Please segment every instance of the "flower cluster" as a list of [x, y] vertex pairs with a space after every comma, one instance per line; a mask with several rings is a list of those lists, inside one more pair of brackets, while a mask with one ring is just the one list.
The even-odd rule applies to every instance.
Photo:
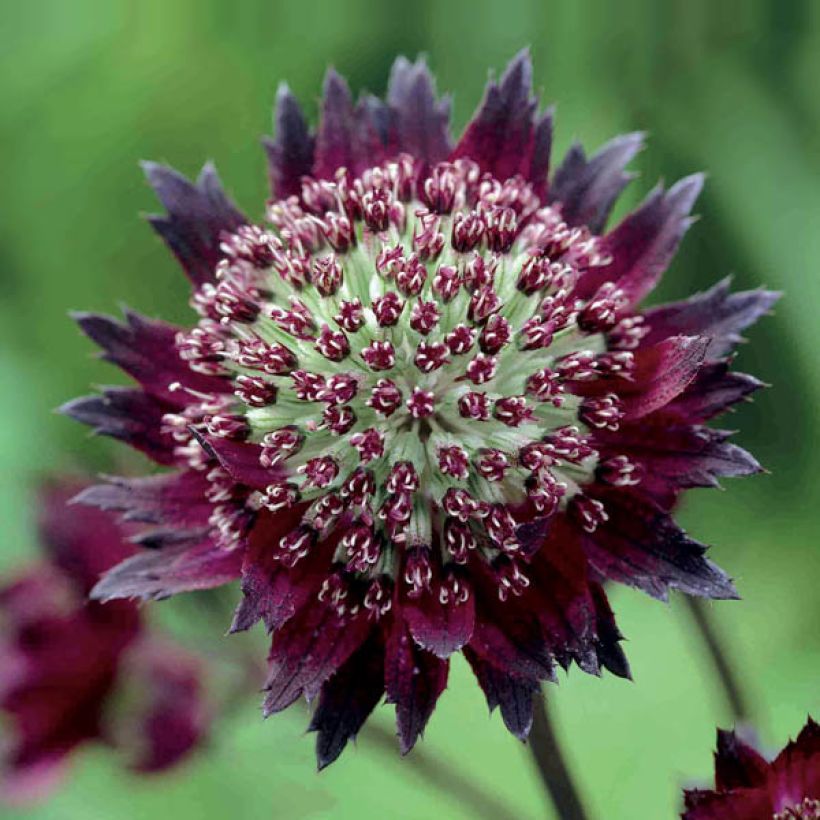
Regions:
[[734, 598], [734, 586], [669, 516], [681, 490], [759, 471], [755, 459], [704, 423], [759, 388], [757, 379], [729, 371], [729, 354], [741, 331], [769, 309], [777, 295], [762, 290], [730, 295], [728, 281], [689, 300], [648, 310], [639, 308], [675, 254], [702, 182], [700, 175], [652, 191], [638, 209], [607, 231], [607, 216], [631, 175], [624, 168], [643, 144], [640, 133], [614, 139], [591, 157], [575, 145], [551, 175], [552, 111], [538, 112], [528, 55], [521, 53], [489, 88], [458, 143], [449, 140], [447, 101], [438, 99], [425, 63], [395, 62], [385, 102], [366, 95], [355, 105], [342, 78], [328, 73], [317, 132], [312, 134], [286, 86], [277, 95], [277, 139], [267, 143], [273, 195], [260, 222], [248, 220], [225, 195], [211, 165], [195, 183], [156, 163], [145, 169], [168, 214], [150, 218], [195, 285], [191, 305], [200, 317], [194, 328], [181, 329], [128, 312], [125, 324], [99, 315], [79, 314], [80, 327], [140, 386], [108, 390], [66, 405], [66, 413], [141, 450], [170, 471], [140, 480], [115, 479], [85, 492], [81, 500], [150, 524], [153, 547], [109, 572], [93, 593], [100, 599], [161, 597], [241, 579], [243, 596], [232, 629], [245, 630], [261, 619], [273, 636], [264, 713], [279, 712], [301, 696], [320, 699], [310, 727], [318, 732], [319, 765], [333, 761], [383, 695], [396, 706], [401, 749], [412, 748], [445, 686], [451, 653], [463, 651], [488, 699], [517, 737], [527, 737], [532, 694], [562, 666], [630, 674], [602, 583], [617, 580], [664, 599], [671, 588], [714, 598]]
[[715, 790], [690, 790], [685, 792], [685, 809], [682, 820], [726, 820], [731, 817], [746, 820], [820, 820], [820, 726], [810, 718], [796, 740], [792, 741], [770, 762], [731, 731], [718, 731], [715, 758]]
[[89, 741], [105, 742], [119, 750], [130, 769], [142, 772], [159, 771], [175, 764], [202, 742], [209, 720], [203, 686], [201, 661], [185, 650], [148, 633], [135, 604], [123, 600], [104, 605], [86, 598], [100, 574], [135, 552], [120, 529], [104, 513], [66, 503], [83, 485], [64, 481], [43, 491], [41, 503], [41, 529], [46, 558], [20, 577], [3, 580], [0, 589], [0, 665], [3, 669], [0, 690], [0, 712], [9, 725], [9, 735], [0, 755], [0, 797], [14, 803], [41, 797], [60, 779], [72, 750]]

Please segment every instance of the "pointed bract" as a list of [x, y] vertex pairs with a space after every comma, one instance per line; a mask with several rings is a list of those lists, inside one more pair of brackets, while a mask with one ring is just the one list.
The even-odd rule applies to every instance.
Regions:
[[277, 200], [300, 194], [302, 177], [311, 175], [313, 170], [314, 156], [314, 137], [310, 132], [301, 108], [286, 83], [281, 83], [277, 91], [274, 116], [275, 130], [275, 138], [263, 140], [268, 160], [268, 169], [272, 194]]
[[143, 169], [149, 182], [167, 211], [166, 215], [151, 215], [147, 219], [176, 256], [190, 280], [197, 286], [214, 280], [216, 264], [221, 258], [220, 245], [222, 234], [232, 232], [248, 221], [236, 207], [223, 190], [215, 168], [210, 162], [205, 165], [195, 183], [170, 167], [152, 162], [143, 162]]
[[586, 225], [595, 233], [601, 232], [617, 198], [635, 174], [623, 171], [625, 167], [643, 147], [644, 133], [634, 133], [617, 137], [607, 143], [588, 159], [581, 144], [576, 143], [571, 146], [560, 166], [556, 170], [549, 189], [549, 201], [560, 204], [562, 217], [570, 226]]
[[451, 148], [449, 133], [450, 103], [448, 99], [437, 100], [434, 80], [424, 60], [420, 57], [414, 64], [399, 56], [393, 64], [388, 84], [387, 101], [391, 116], [390, 123], [395, 134], [396, 148], [424, 161], [430, 166], [447, 158]]
[[[498, 82], [492, 81], [488, 83], [482, 103], [467, 126], [463, 135], [453, 150], [452, 158], [467, 157], [477, 162], [481, 170], [503, 180], [519, 174], [529, 180], [535, 143], [535, 132], [534, 123], [537, 101], [532, 93], [532, 67], [529, 52], [525, 49], [513, 59]], [[542, 132], [540, 139], [539, 165], [543, 163], [543, 147], [544, 138]]]

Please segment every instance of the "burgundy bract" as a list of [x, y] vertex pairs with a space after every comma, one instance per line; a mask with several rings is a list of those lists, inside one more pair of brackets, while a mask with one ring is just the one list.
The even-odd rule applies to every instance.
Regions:
[[715, 790], [691, 790], [685, 792], [685, 809], [682, 820], [820, 820], [820, 726], [810, 718], [796, 740], [792, 741], [770, 762], [733, 732], [718, 730], [715, 757]]
[[141, 772], [162, 770], [176, 763], [201, 742], [209, 721], [204, 699], [201, 662], [183, 649], [149, 634], [135, 604], [124, 600], [103, 604], [86, 598], [101, 573], [135, 552], [120, 528], [105, 513], [66, 503], [83, 485], [68, 482], [50, 487], [41, 498], [41, 530], [46, 559], [16, 579], [3, 578], [0, 588], [0, 622], [3, 626], [0, 642], [0, 713], [8, 729], [0, 756], [0, 799], [20, 803], [44, 797], [63, 774], [71, 752], [87, 741], [104, 742], [118, 749], [128, 767]]
[[114, 569], [95, 590], [98, 598], [159, 597], [241, 578], [243, 596], [232, 627], [241, 631], [261, 619], [273, 634], [265, 714], [280, 711], [300, 697], [320, 697], [313, 719], [320, 766], [333, 760], [383, 696], [396, 705], [401, 750], [413, 747], [446, 684], [450, 654], [463, 650], [490, 702], [519, 738], [529, 733], [533, 691], [573, 661], [589, 673], [629, 674], [602, 582], [617, 580], [664, 599], [670, 588], [719, 599], [736, 596], [731, 582], [675, 524], [668, 514], [683, 489], [758, 471], [756, 460], [703, 423], [761, 386], [754, 378], [729, 372], [729, 349], [777, 297], [763, 290], [731, 295], [726, 281], [688, 301], [642, 312], [640, 306], [674, 256], [702, 182], [700, 175], [652, 191], [637, 210], [612, 229], [605, 228], [613, 203], [631, 176], [624, 167], [642, 146], [640, 133], [614, 139], [590, 158], [575, 145], [550, 176], [551, 110], [539, 114], [527, 54], [520, 54], [488, 91], [458, 143], [450, 143], [447, 101], [438, 99], [425, 63], [395, 62], [385, 102], [367, 95], [354, 104], [345, 82], [332, 71], [327, 75], [318, 130], [312, 133], [286, 86], [277, 95], [275, 140], [267, 144], [273, 195], [261, 219], [251, 222], [224, 195], [211, 165], [194, 184], [162, 165], [145, 168], [168, 213], [150, 219], [196, 286], [192, 303], [200, 318], [194, 328], [180, 329], [128, 312], [125, 323], [92, 314], [77, 317], [84, 331], [140, 385], [72, 402], [65, 411], [103, 433], [123, 439], [172, 470], [141, 480], [116, 480], [86, 492], [83, 500], [156, 525], [160, 547]]

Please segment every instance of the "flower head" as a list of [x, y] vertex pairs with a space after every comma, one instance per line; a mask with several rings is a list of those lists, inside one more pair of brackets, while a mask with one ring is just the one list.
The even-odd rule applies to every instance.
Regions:
[[[109, 516], [95, 510], [66, 504], [82, 485], [67, 481], [50, 487], [41, 495], [41, 533], [47, 558], [19, 578], [3, 580], [0, 589], [0, 621], [4, 626], [0, 643], [0, 711], [11, 729], [0, 755], [0, 798], [14, 802], [40, 798], [60, 779], [72, 750], [89, 740], [110, 743], [124, 755], [131, 769], [153, 772], [173, 765], [199, 744], [207, 727], [199, 660], [184, 650], [147, 634], [135, 604], [123, 600], [104, 605], [86, 598], [100, 574], [135, 551]], [[124, 701], [122, 696], [133, 687], [139, 695]]]
[[727, 818], [742, 818], [746, 820], [820, 820], [820, 726], [810, 718], [796, 740], [792, 741], [770, 762], [731, 731], [719, 730], [717, 734], [717, 749], [715, 753], [715, 790], [690, 790], [685, 792], [684, 820], [723, 820]]
[[601, 582], [619, 580], [663, 599], [673, 587], [698, 596], [734, 597], [733, 584], [668, 515], [682, 489], [759, 470], [753, 458], [703, 423], [758, 388], [756, 379], [729, 372], [727, 355], [741, 330], [769, 309], [776, 295], [762, 291], [730, 295], [726, 281], [688, 301], [644, 312], [639, 306], [674, 256], [702, 182], [699, 175], [651, 192], [639, 209], [610, 231], [603, 230], [614, 201], [631, 176], [623, 169], [643, 143], [639, 133], [617, 138], [590, 158], [576, 145], [549, 179], [552, 112], [539, 113], [525, 52], [487, 90], [484, 100], [456, 146], [449, 141], [447, 103], [438, 100], [425, 64], [396, 61], [385, 102], [366, 96], [354, 105], [345, 82], [332, 71], [327, 76], [318, 131], [313, 135], [286, 86], [277, 95], [277, 139], [267, 145], [274, 196], [259, 223], [252, 223], [226, 198], [210, 165], [195, 185], [162, 165], [145, 168], [169, 214], [151, 218], [195, 285], [192, 305], [200, 317], [194, 328], [179, 329], [129, 313], [125, 325], [101, 316], [79, 315], [82, 329], [141, 384], [69, 403], [65, 412], [137, 447], [174, 471], [138, 481], [116, 480], [86, 492], [84, 500], [158, 525], [163, 546], [112, 571], [95, 590], [98, 597], [153, 597], [220, 584], [241, 575], [243, 595], [232, 629], [246, 629], [261, 619], [273, 634], [265, 712], [280, 711], [299, 697], [322, 695], [311, 726], [318, 732], [320, 766], [334, 759], [384, 693], [396, 705], [402, 750], [411, 749], [446, 684], [449, 655], [462, 649], [488, 698], [517, 736], [528, 734], [532, 693], [559, 665], [629, 675]]

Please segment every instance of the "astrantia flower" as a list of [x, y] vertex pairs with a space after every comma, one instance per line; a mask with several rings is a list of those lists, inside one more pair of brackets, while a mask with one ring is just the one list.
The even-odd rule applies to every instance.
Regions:
[[100, 741], [115, 746], [132, 769], [155, 772], [177, 762], [201, 742], [207, 723], [200, 662], [187, 651], [147, 634], [136, 605], [123, 600], [104, 605], [86, 598], [100, 574], [135, 551], [109, 516], [91, 509], [66, 504], [81, 487], [74, 483], [64, 483], [43, 493], [41, 505], [41, 531], [47, 558], [16, 579], [3, 579], [0, 588], [0, 714], [10, 730], [0, 749], [0, 798], [15, 802], [44, 796], [63, 773], [71, 751], [86, 741]]
[[246, 629], [261, 619], [273, 634], [265, 713], [278, 712], [302, 696], [320, 698], [313, 720], [321, 766], [335, 758], [383, 695], [396, 706], [401, 749], [411, 749], [445, 687], [450, 654], [463, 651], [488, 699], [518, 737], [528, 735], [533, 691], [573, 661], [589, 673], [629, 674], [602, 582], [616, 579], [664, 599], [670, 588], [721, 599], [736, 595], [730, 580], [668, 516], [680, 490], [759, 470], [753, 458], [703, 423], [761, 386], [750, 376], [730, 373], [727, 356], [741, 330], [767, 311], [776, 296], [764, 291], [730, 295], [726, 281], [688, 301], [642, 312], [638, 306], [667, 267], [688, 225], [701, 176], [654, 189], [636, 212], [605, 233], [610, 208], [630, 177], [623, 169], [642, 145], [639, 133], [617, 138], [590, 158], [576, 145], [548, 179], [553, 115], [537, 112], [528, 55], [522, 53], [487, 91], [483, 102], [454, 148], [448, 134], [448, 103], [437, 99], [426, 65], [397, 60], [384, 102], [366, 95], [355, 106], [344, 81], [331, 71], [326, 79], [318, 131], [312, 134], [287, 87], [277, 95], [276, 140], [267, 144], [274, 198], [254, 224], [226, 198], [210, 165], [194, 185], [162, 165], [147, 164], [147, 175], [169, 213], [150, 219], [196, 286], [191, 304], [201, 317], [193, 328], [179, 329], [129, 313], [125, 322], [81, 314], [79, 324], [141, 386], [78, 400], [65, 410], [103, 433], [124, 439], [174, 471], [137, 481], [116, 480], [85, 493], [85, 500], [157, 525], [159, 548], [130, 560], [104, 578], [95, 595], [153, 597], [221, 584], [240, 575], [243, 594], [232, 629]]
[[810, 718], [795, 741], [790, 741], [777, 757], [770, 762], [730, 731], [718, 731], [715, 758], [715, 791], [693, 790], [685, 792], [685, 805], [684, 820], [820, 820], [820, 726]]

